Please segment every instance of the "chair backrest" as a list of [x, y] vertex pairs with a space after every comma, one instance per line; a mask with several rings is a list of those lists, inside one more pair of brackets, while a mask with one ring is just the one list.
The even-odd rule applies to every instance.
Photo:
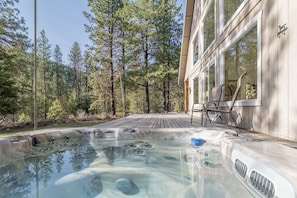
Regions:
[[220, 84], [220, 85], [213, 87], [210, 93], [209, 98], [209, 103], [212, 103], [216, 105], [217, 106], [219, 106], [219, 104], [222, 98], [223, 88], [224, 84]]
[[197, 111], [195, 112], [199, 111], [202, 111], [204, 109], [204, 105], [199, 103], [198, 104], [194, 103], [192, 107], [192, 111], [194, 112]]
[[229, 111], [232, 111], [234, 105], [238, 95], [240, 91], [242, 82], [242, 78], [248, 73], [246, 72], [244, 72], [239, 78], [237, 82], [237, 87], [232, 98], [231, 105], [229, 107]]

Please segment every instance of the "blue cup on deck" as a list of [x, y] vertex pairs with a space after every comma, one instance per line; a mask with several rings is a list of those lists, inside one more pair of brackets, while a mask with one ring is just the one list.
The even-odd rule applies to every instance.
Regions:
[[191, 138], [191, 143], [194, 147], [198, 147], [202, 145], [204, 145], [202, 144], [206, 142], [204, 139], [200, 138]]

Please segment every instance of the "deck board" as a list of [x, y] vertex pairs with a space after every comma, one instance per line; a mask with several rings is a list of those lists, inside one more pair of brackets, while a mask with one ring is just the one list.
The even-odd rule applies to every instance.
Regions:
[[123, 118], [118, 119], [105, 123], [97, 125], [95, 126], [97, 127], [108, 128], [185, 128], [200, 127], [200, 122], [199, 118], [195, 118], [193, 123], [191, 124], [189, 115], [184, 113], [166, 113], [162, 114], [136, 114]]

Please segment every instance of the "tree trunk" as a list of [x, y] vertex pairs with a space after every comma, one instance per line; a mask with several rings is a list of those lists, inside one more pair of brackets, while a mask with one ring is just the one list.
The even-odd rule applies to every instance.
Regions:
[[[125, 84], [122, 80], [122, 76], [125, 77], [125, 59], [124, 61], [125, 53], [125, 46], [123, 43], [122, 50], [122, 72], [120, 74], [121, 85], [122, 93], [122, 105], [123, 111], [122, 109], [123, 115], [121, 116], [125, 117], [126, 111], [126, 88]], [[122, 38], [124, 39], [125, 37], [125, 33], [126, 32], [122, 31]]]
[[163, 81], [163, 109], [165, 113], [167, 110], [166, 106], [167, 108], [167, 105], [166, 98], [167, 100], [166, 95], [166, 83], [167, 82]]
[[109, 27], [110, 38], [109, 39], [109, 46], [110, 64], [110, 108], [111, 114], [112, 116], [116, 115], [115, 99], [114, 86], [114, 73], [113, 56], [113, 35], [114, 29], [113, 25], [112, 21]]
[[[146, 106], [145, 113], [150, 113], [150, 101], [149, 94], [150, 96], [149, 89], [149, 81], [147, 80], [145, 84], [145, 88], [146, 102]], [[145, 61], [145, 69], [147, 75], [148, 73], [148, 53], [149, 55], [148, 50], [148, 37], [149, 36], [145, 35], [145, 51], [144, 55]], [[146, 33], [147, 35], [147, 31], [146, 29]]]
[[167, 84], [167, 100], [166, 107], [168, 113], [170, 110], [170, 78], [168, 75]]
[[46, 67], [44, 62], [43, 61], [44, 66], [43, 64], [43, 84], [44, 88], [43, 86], [44, 92], [44, 97], [43, 95], [44, 99], [43, 97], [44, 101], [44, 119], [46, 119], [47, 115], [47, 93], [46, 78]]
[[150, 106], [149, 91], [149, 84], [150, 83], [146, 82], [145, 87], [146, 101], [146, 106], [145, 113], [150, 113]]

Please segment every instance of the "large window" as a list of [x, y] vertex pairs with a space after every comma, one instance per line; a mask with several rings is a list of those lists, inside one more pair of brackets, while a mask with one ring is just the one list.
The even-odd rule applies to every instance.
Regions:
[[200, 103], [207, 103], [209, 99], [209, 92], [215, 85], [215, 64], [212, 64], [208, 67], [195, 78], [193, 84], [194, 82], [194, 87], [193, 85], [194, 90], [193, 94], [194, 98], [193, 99], [195, 104]]
[[224, 55], [225, 69], [225, 73], [224, 100], [229, 101], [231, 100], [237, 85], [237, 81], [239, 77], [242, 73], [246, 71], [247, 73], [242, 82], [242, 86], [241, 91], [237, 99], [245, 100], [256, 99], [258, 98], [257, 92], [258, 80], [257, 75], [259, 71], [257, 66], [258, 58], [257, 56], [258, 52], [257, 44], [258, 44], [257, 30], [257, 26], [255, 26], [251, 29], [234, 44], [225, 51]]
[[203, 36], [204, 34], [204, 52], [207, 49], [214, 40], [215, 38], [215, 13], [214, 4], [215, 6], [214, 0], [213, 0], [204, 19]]

